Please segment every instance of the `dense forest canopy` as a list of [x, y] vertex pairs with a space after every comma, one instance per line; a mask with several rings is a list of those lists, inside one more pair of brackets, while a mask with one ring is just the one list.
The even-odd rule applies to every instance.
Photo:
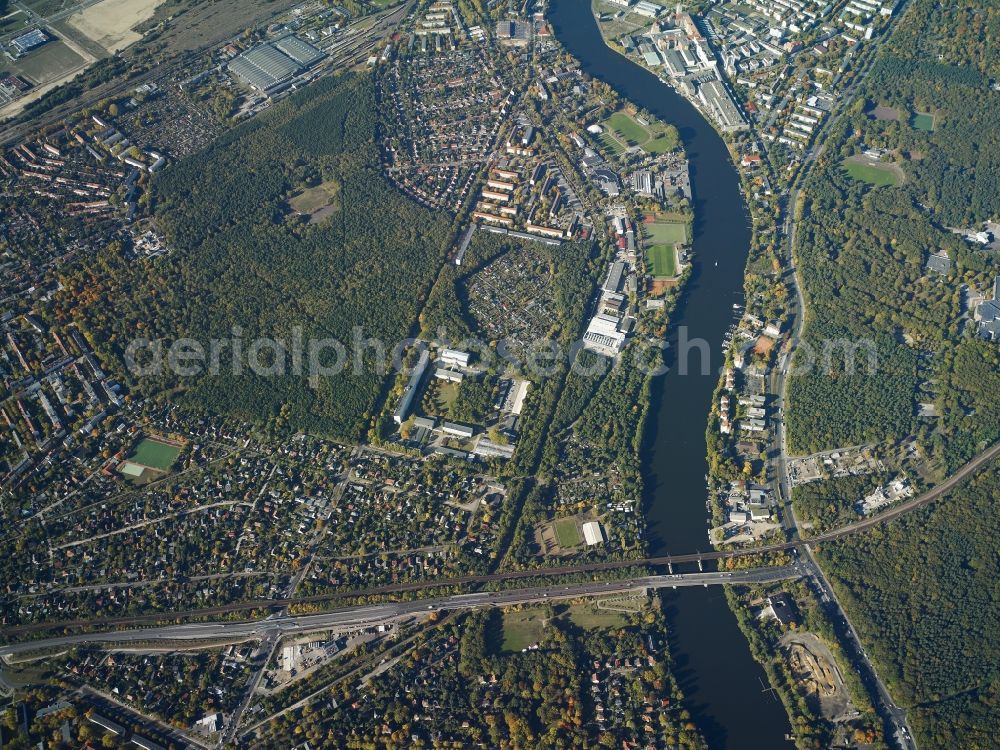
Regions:
[[[997, 346], [974, 340], [975, 326], [966, 323], [961, 284], [983, 291], [1000, 271], [995, 254], [970, 246], [949, 228], [975, 228], [1000, 214], [1000, 93], [991, 86], [998, 73], [997, 34], [1000, 18], [984, 0], [965, 0], [943, 6], [930, 0], [916, 0], [898, 21], [899, 28], [878, 57], [859, 97], [836, 126], [803, 192], [796, 252], [808, 309], [804, 348], [796, 354], [796, 366], [814, 355], [818, 364], [810, 373], [790, 380], [789, 437], [792, 451], [804, 453], [870, 441], [895, 440], [914, 433], [944, 467], [953, 469], [1000, 435], [1000, 404], [984, 390], [997, 388]], [[848, 176], [843, 161], [869, 148], [885, 149], [884, 159], [905, 177], [899, 186], [874, 187]], [[947, 253], [956, 270], [941, 277], [926, 270], [924, 264], [931, 253]], [[939, 422], [916, 419], [918, 401], [936, 403]], [[868, 371], [864, 346], [877, 351], [877, 367]], [[844, 347], [860, 351], [852, 371]]]
[[[352, 75], [325, 79], [302, 90], [269, 111], [227, 133], [204, 151], [167, 169], [155, 182], [156, 220], [173, 250], [165, 259], [128, 265], [110, 253], [102, 260], [110, 268], [110, 282], [82, 277], [68, 281], [67, 308], [77, 295], [91, 295], [85, 323], [105, 355], [120, 363], [127, 343], [136, 335], [172, 341], [187, 335], [208, 346], [213, 339], [231, 339], [236, 326], [247, 348], [256, 337], [270, 337], [284, 342], [288, 351], [300, 327], [308, 363], [308, 342], [331, 337], [346, 345], [350, 357], [355, 326], [390, 349], [411, 332], [420, 304], [438, 268], [448, 239], [449, 221], [395, 193], [382, 177], [375, 140], [375, 101], [369, 77]], [[228, 349], [223, 349], [221, 375], [190, 378], [163, 377], [134, 379], [132, 383], [142, 394], [180, 387], [180, 402], [210, 411], [341, 437], [354, 437], [363, 429], [383, 381], [373, 361], [349, 366], [342, 374], [309, 382], [307, 367], [298, 375], [288, 354], [284, 376], [234, 374]], [[307, 188], [330, 186], [331, 204], [310, 217], [293, 211], [288, 200]], [[320, 362], [330, 364], [337, 352], [324, 350]]]
[[920, 748], [978, 748], [997, 747], [992, 728], [1000, 699], [1000, 645], [996, 637], [996, 624], [1000, 618], [1000, 585], [997, 578], [999, 559], [996, 542], [1000, 529], [995, 503], [1000, 495], [1000, 469], [996, 467], [956, 490], [948, 499], [921, 509], [891, 523], [825, 547], [820, 555], [841, 599], [895, 699], [907, 709]]

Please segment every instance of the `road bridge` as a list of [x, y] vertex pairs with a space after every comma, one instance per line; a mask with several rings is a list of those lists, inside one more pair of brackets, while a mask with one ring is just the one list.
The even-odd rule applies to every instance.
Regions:
[[417, 581], [358, 590], [294, 598], [255, 600], [214, 607], [178, 612], [168, 612], [128, 617], [80, 619], [72, 621], [34, 623], [0, 629], [0, 637], [7, 639], [35, 632], [101, 627], [131, 627], [186, 618], [200, 619], [256, 610], [279, 610], [296, 605], [322, 604], [362, 597], [385, 596], [450, 587], [484, 586], [521, 580], [554, 578], [649, 567], [669, 568], [682, 563], [696, 563], [700, 560], [728, 561], [753, 556], [763, 556], [803, 549], [807, 543], [816, 545], [846, 537], [890, 520], [936, 500], [989, 464], [1000, 455], [1000, 441], [982, 452], [951, 476], [927, 492], [897, 505], [882, 513], [806, 539], [798, 539], [762, 547], [664, 556], [630, 560], [600, 562]]
[[804, 576], [808, 571], [801, 562], [790, 565], [741, 571], [646, 576], [614, 581], [594, 581], [526, 587], [505, 591], [456, 594], [408, 601], [344, 607], [313, 615], [280, 615], [254, 621], [193, 623], [152, 628], [74, 634], [0, 647], [0, 657], [7, 661], [37, 651], [89, 643], [124, 645], [154, 641], [219, 641], [263, 638], [273, 640], [277, 637], [325, 630], [369, 627], [404, 616], [431, 611], [499, 607], [640, 591], [698, 586], [769, 583]]

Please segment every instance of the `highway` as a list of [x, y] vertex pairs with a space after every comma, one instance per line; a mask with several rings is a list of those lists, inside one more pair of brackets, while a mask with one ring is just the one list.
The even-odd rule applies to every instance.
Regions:
[[319, 614], [298, 616], [284, 614], [254, 621], [192, 623], [152, 628], [74, 634], [0, 647], [0, 658], [7, 660], [20, 654], [86, 643], [111, 643], [122, 644], [155, 641], [262, 639], [272, 645], [279, 637], [328, 629], [366, 627], [404, 616], [431, 611], [469, 609], [506, 606], [622, 593], [627, 591], [714, 585], [759, 584], [801, 577], [808, 571], [802, 562], [785, 566], [728, 572], [713, 572], [637, 577], [632, 579], [530, 587], [500, 592], [479, 592], [361, 606], [344, 607]]
[[[276, 610], [295, 605], [319, 604], [358, 597], [388, 595], [446, 587], [479, 585], [535, 578], [553, 578], [626, 569], [630, 568], [659, 567], [715, 561], [785, 552], [806, 547], [806, 541], [796, 539], [755, 548], [672, 555], [631, 560], [612, 561], [426, 580], [307, 597], [255, 600], [214, 607], [177, 612], [166, 612], [126, 617], [94, 618], [60, 622], [42, 622], [4, 628], [0, 632], [0, 638], [6, 639], [28, 633], [104, 626], [113, 627], [135, 626], [188, 618], [204, 618], [256, 610]], [[996, 459], [1000, 452], [1000, 441], [978, 455], [950, 477], [923, 494], [899, 504], [880, 514], [863, 519], [808, 539], [808, 544], [819, 544], [843, 538], [888, 521], [937, 500]]]

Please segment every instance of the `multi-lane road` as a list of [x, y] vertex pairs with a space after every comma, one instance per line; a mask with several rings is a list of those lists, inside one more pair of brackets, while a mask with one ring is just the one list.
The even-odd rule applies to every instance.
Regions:
[[732, 584], [759, 584], [800, 577], [807, 572], [804, 564], [797, 561], [791, 565], [742, 571], [649, 576], [613, 581], [592, 581], [562, 585], [535, 586], [497, 592], [480, 592], [362, 606], [345, 607], [314, 615], [279, 615], [256, 621], [193, 623], [152, 628], [74, 634], [0, 647], [0, 658], [6, 660], [35, 651], [61, 648], [84, 643], [110, 643], [121, 644], [157, 641], [231, 641], [260, 638], [272, 643], [280, 636], [325, 630], [367, 627], [405, 616], [432, 611], [498, 607], [574, 598], [618, 594], [627, 591]]
[[[553, 579], [634, 568], [662, 567], [716, 561], [734, 560], [745, 557], [787, 552], [805, 547], [807, 541], [796, 539], [756, 548], [671, 555], [633, 560], [612, 561], [427, 580], [316, 596], [279, 599], [254, 600], [211, 608], [116, 618], [95, 618], [61, 622], [42, 622], [0, 629], [0, 640], [50, 630], [67, 630], [102, 627], [135, 627], [147, 624], [185, 619], [201, 619], [257, 610], [279, 610], [294, 605], [313, 605], [366, 596], [387, 596], [448, 587], [470, 587], [509, 583], [529, 579]], [[869, 517], [808, 539], [808, 543], [817, 544], [833, 541], [858, 533], [930, 503], [947, 494], [958, 485], [995, 460], [1000, 453], [1000, 441], [978, 455], [950, 477], [923, 494], [899, 504], [877, 516]]]

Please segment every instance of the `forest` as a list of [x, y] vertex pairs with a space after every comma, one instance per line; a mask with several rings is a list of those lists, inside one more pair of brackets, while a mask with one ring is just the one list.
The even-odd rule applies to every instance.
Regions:
[[[1000, 435], [1000, 403], [983, 395], [987, 386], [996, 388], [997, 346], [977, 341], [962, 301], [962, 283], [982, 291], [1000, 271], [995, 254], [971, 247], [948, 228], [971, 228], [1000, 214], [1000, 131], [994, 126], [1000, 116], [1000, 94], [988, 84], [998, 74], [996, 53], [991, 54], [988, 27], [998, 24], [978, 0], [940, 6], [930, 0], [920, 0], [909, 7], [866, 80], [863, 93], [835, 128], [796, 208], [800, 221], [795, 251], [808, 309], [803, 348], [796, 354], [795, 367], [813, 370], [790, 380], [788, 425], [791, 450], [803, 453], [871, 441], [895, 441], [914, 433], [940, 465], [953, 470]], [[868, 148], [881, 148], [906, 177], [900, 186], [873, 187], [851, 178], [842, 168], [843, 160]], [[924, 270], [928, 255], [943, 252], [954, 262], [955, 270], [943, 277]], [[917, 419], [916, 392], [927, 391], [919, 400], [937, 404], [938, 423]], [[850, 345], [858, 353], [853, 372], [844, 353]], [[866, 348], [875, 349], [877, 366], [867, 369]], [[916, 126], [917, 113], [932, 119], [930, 128]]]
[[993, 727], [1000, 695], [1000, 646], [996, 638], [996, 624], [1000, 618], [1000, 587], [997, 582], [998, 556], [996, 542], [1000, 529], [995, 503], [1000, 494], [1000, 469], [995, 467], [956, 489], [949, 497], [859, 535], [824, 546], [819, 556], [842, 602], [894, 699], [906, 708], [919, 748], [985, 748], [997, 746]]
[[[154, 183], [155, 222], [173, 251], [164, 259], [127, 263], [117, 253], [104, 253], [93, 276], [85, 270], [63, 281], [67, 289], [57, 302], [57, 317], [77, 317], [106, 360], [117, 363], [123, 378], [142, 395], [167, 393], [187, 407], [345, 439], [355, 438], [365, 429], [382, 384], [381, 363], [352, 356], [353, 330], [358, 329], [364, 338], [382, 340], [388, 350], [411, 332], [421, 301], [431, 284], [449, 238], [449, 221], [395, 193], [382, 177], [374, 140], [376, 127], [373, 89], [367, 76], [348, 75], [323, 80], [295, 94], [258, 117], [231, 130], [205, 150], [167, 169]], [[125, 348], [134, 336], [170, 341], [190, 336], [207, 348], [213, 340], [245, 342], [241, 353], [232, 346], [222, 349], [219, 375], [130, 377], [122, 365]], [[333, 338], [347, 347], [348, 366], [338, 376], [308, 378], [308, 343]], [[333, 184], [335, 197], [319, 223], [291, 209], [287, 200], [305, 188]], [[240, 365], [257, 337], [276, 339], [284, 348], [265, 347], [259, 360], [274, 366], [275, 375], [260, 375]], [[294, 340], [303, 340], [305, 361], [297, 368]], [[337, 352], [325, 350], [318, 362], [331, 365]]]
[[858, 514], [855, 505], [884, 481], [885, 477], [881, 475], [845, 476], [793, 487], [792, 495], [796, 513], [802, 522], [810, 523], [810, 534], [815, 534], [858, 519]]

